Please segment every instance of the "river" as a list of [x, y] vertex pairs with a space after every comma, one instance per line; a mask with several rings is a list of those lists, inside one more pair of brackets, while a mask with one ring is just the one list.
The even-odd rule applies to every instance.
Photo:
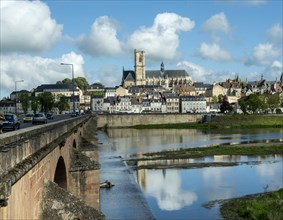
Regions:
[[[221, 156], [213, 156], [196, 159], [192, 159], [188, 162], [198, 163], [199, 162], [238, 162], [238, 166], [213, 167], [209, 167], [190, 169], [151, 169], [141, 170], [131, 173], [139, 186], [153, 214], [156, 219], [221, 219], [217, 203], [213, 206], [206, 205], [216, 200], [228, 199], [261, 192], [276, 190], [283, 187], [283, 163], [282, 155], [252, 156], [231, 156], [223, 155]], [[100, 153], [108, 158], [120, 156], [125, 159], [129, 158], [134, 154], [182, 148], [202, 147], [220, 144], [228, 144], [262, 142], [283, 141], [283, 129], [266, 129], [234, 130], [205, 132], [198, 130], [158, 129], [154, 130], [118, 129], [110, 129], [107, 135], [104, 133], [99, 133], [99, 141], [103, 141], [107, 140], [107, 144], [100, 148]], [[101, 208], [103, 213], [104, 206], [102, 197]]]

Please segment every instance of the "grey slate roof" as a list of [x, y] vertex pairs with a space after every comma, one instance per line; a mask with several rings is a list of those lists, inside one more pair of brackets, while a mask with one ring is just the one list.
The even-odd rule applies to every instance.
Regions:
[[205, 101], [205, 98], [201, 96], [182, 96], [180, 97], [181, 101]]
[[147, 78], [151, 78], [156, 77], [154, 78], [164, 77], [173, 78], [180, 77], [184, 77], [188, 76], [188, 73], [184, 70], [166, 70], [163, 72], [162, 72], [159, 70], [147, 70], [146, 72], [146, 76]]
[[[72, 91], [73, 89], [73, 84], [43, 84], [39, 86], [35, 89], [35, 92], [39, 92], [52, 91]], [[78, 91], [78, 89], [76, 85], [75, 86], [74, 90], [77, 91]]]
[[134, 81], [135, 79], [135, 72], [131, 70], [123, 70], [123, 72], [122, 81], [126, 80], [127, 81]]
[[[159, 70], [146, 70], [146, 78], [162, 78], [166, 77], [171, 78], [184, 77], [188, 76], [188, 73], [184, 70], [166, 70], [163, 72], [162, 72]], [[123, 81], [134, 81], [135, 79], [135, 72], [131, 70], [123, 70], [122, 82]]]
[[116, 102], [116, 98], [114, 97], [108, 97], [104, 99], [104, 103], [110, 103], [110, 105], [114, 105]]
[[209, 89], [213, 87], [211, 84], [206, 84], [202, 82], [195, 82], [194, 85], [196, 89]]
[[93, 84], [88, 86], [87, 89], [102, 89], [100, 90], [104, 89], [104, 86], [99, 83], [93, 83]]

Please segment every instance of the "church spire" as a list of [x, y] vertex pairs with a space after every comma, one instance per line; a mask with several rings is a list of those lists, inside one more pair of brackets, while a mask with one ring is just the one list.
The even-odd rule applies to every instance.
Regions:
[[162, 72], [163, 75], [164, 71], [164, 64], [162, 60], [160, 71]]

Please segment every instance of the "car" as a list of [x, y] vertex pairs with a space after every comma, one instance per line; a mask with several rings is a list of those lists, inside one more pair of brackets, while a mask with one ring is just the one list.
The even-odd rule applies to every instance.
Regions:
[[33, 113], [29, 113], [28, 115], [27, 113], [23, 119], [23, 122], [26, 123], [31, 123], [34, 115]]
[[47, 118], [44, 113], [38, 113], [34, 114], [32, 121], [32, 124], [46, 124], [47, 122]]
[[3, 122], [3, 130], [13, 130], [20, 129], [20, 122], [15, 114], [4, 114], [5, 120]]
[[71, 117], [77, 117], [77, 113], [76, 112], [72, 112], [71, 115]]
[[54, 113], [47, 113], [46, 115], [47, 119], [54, 119], [53, 114]]

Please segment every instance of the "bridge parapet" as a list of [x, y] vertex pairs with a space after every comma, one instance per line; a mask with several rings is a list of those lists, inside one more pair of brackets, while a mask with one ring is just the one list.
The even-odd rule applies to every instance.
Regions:
[[19, 130], [11, 133], [7, 133], [1, 134], [0, 145], [0, 175], [5, 174], [10, 169], [31, 155], [38, 151], [42, 148], [53, 142], [60, 137], [63, 145], [64, 143], [64, 137], [72, 132], [76, 132], [78, 126], [82, 126], [88, 120], [90, 115], [69, 119], [62, 121], [50, 123], [45, 125], [41, 125], [35, 126], [28, 128]]
[[79, 117], [57, 122], [50, 123], [45, 125], [35, 126], [31, 128], [24, 129], [10, 133], [1, 134], [0, 147], [0, 206], [7, 206], [7, 199], [11, 193], [11, 187], [44, 158], [57, 147], [64, 147], [65, 143], [69, 136], [80, 136], [77, 132], [78, 130], [82, 131], [81, 127], [90, 120], [91, 115], [87, 115]]

